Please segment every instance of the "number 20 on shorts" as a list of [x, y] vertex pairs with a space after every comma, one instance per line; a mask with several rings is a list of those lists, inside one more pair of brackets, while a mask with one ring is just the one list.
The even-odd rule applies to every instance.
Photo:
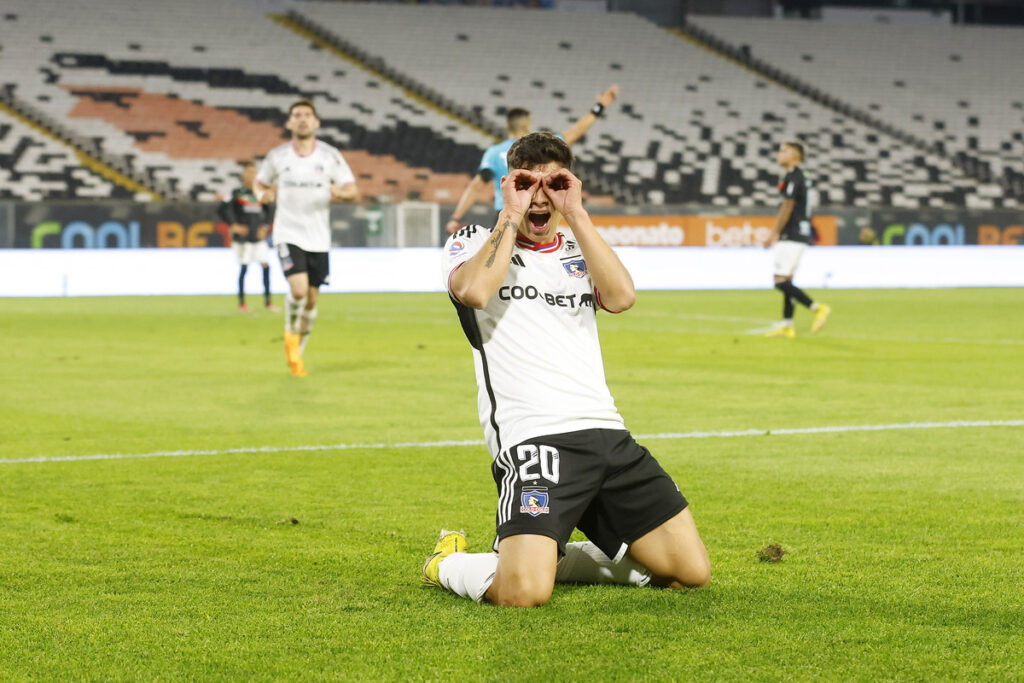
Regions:
[[[553, 484], [557, 484], [559, 480], [559, 454], [556, 448], [548, 446], [538, 446], [526, 444], [517, 447], [517, 457], [521, 463], [519, 467], [519, 477], [522, 482], [535, 481], [542, 478]], [[539, 474], [535, 469], [539, 463]]]

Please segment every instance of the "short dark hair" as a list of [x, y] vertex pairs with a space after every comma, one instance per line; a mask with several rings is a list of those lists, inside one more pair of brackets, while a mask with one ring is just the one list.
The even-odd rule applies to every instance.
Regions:
[[506, 123], [509, 128], [515, 127], [515, 125], [520, 120], [524, 118], [528, 118], [531, 116], [531, 112], [527, 109], [520, 107], [514, 107], [509, 109], [506, 115]]
[[315, 117], [319, 119], [316, 109], [314, 105], [310, 100], [306, 99], [300, 99], [291, 104], [288, 110], [288, 116], [290, 117], [294, 109], [298, 107], [307, 107], [311, 109]]
[[802, 143], [795, 141], [788, 141], [784, 143], [784, 144], [794, 149], [799, 155], [801, 162], [804, 158], [805, 153], [804, 151], [804, 147]]
[[523, 136], [517, 139], [508, 150], [507, 157], [508, 166], [509, 170], [529, 168], [553, 162], [557, 162], [567, 169], [571, 168], [573, 161], [573, 154], [569, 146], [564, 140], [553, 134], [545, 132], [535, 132]]

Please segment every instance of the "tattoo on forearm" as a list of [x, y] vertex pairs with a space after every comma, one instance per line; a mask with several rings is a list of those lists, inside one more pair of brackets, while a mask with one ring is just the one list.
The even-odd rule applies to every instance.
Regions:
[[485, 267], [488, 268], [492, 267], [496, 258], [499, 245], [503, 236], [507, 229], [513, 226], [512, 221], [506, 220], [495, 232], [490, 242], [492, 250], [488, 258], [485, 263]]

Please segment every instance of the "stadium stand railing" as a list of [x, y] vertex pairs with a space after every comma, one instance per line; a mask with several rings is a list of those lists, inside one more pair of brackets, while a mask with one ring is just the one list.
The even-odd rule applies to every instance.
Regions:
[[0, 89], [0, 156], [3, 160], [0, 198], [38, 199], [61, 198], [72, 196], [87, 198], [129, 198], [161, 199], [160, 188], [151, 186], [146, 178], [136, 173], [123, 160], [106, 156], [95, 142], [80, 137], [42, 112], [18, 100], [7, 86]]

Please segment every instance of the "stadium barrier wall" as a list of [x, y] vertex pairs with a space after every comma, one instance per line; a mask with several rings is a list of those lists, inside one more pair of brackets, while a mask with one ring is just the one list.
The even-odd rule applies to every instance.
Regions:
[[[9, 249], [0, 251], [0, 297], [41, 297], [135, 295], [232, 295], [236, 292], [238, 268], [233, 252], [226, 249]], [[795, 283], [808, 288], [929, 288], [937, 287], [1024, 286], [1024, 248], [1005, 246], [976, 246], [968, 247], [911, 247], [893, 250], [874, 247], [812, 247], [805, 252]], [[766, 289], [772, 287], [772, 250], [760, 248], [726, 248], [616, 247], [616, 251], [633, 276], [638, 289]], [[331, 282], [324, 292], [443, 292], [440, 248], [336, 248], [331, 250]], [[251, 266], [247, 289], [251, 294], [261, 291], [260, 268]], [[287, 286], [276, 263], [272, 265], [272, 290], [280, 294]]]
[[[0, 248], [48, 249], [225, 247], [231, 238], [227, 225], [218, 220], [216, 203], [196, 203], [48, 201], [44, 202], [0, 202]], [[943, 246], [1024, 244], [1024, 220], [1019, 212], [948, 209], [866, 209], [843, 207], [821, 207], [813, 218], [819, 245]], [[613, 246], [655, 246], [732, 247], [756, 245], [769, 233], [774, 222], [775, 208], [667, 206], [591, 206], [594, 223]], [[333, 205], [331, 211], [332, 242], [335, 247], [441, 246], [445, 236], [438, 226], [453, 208], [431, 203], [404, 203], [373, 206]], [[466, 220], [493, 225], [493, 208], [480, 203]]]

